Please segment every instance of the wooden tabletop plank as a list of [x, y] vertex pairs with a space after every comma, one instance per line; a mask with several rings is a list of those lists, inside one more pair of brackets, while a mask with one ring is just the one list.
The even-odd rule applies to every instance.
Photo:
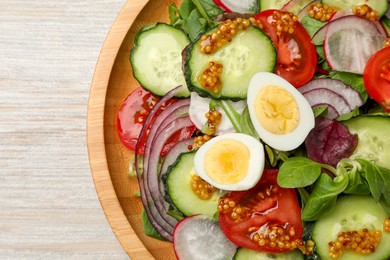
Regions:
[[105, 38], [113, 22], [126, 0], [46, 0], [36, 1], [14, 0], [0, 0], [0, 259], [128, 259], [109, 226], [97, 197], [90, 171], [86, 141], [86, 119], [89, 91], [96, 63]]

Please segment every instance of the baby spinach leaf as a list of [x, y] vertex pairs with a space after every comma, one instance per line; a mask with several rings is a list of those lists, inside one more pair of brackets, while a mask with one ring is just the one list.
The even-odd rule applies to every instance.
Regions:
[[307, 15], [302, 18], [301, 23], [304, 27], [310, 36], [311, 37], [323, 26], [327, 23], [326, 22], [322, 22], [316, 19], [310, 17], [310, 16]]
[[205, 31], [207, 27], [207, 23], [205, 19], [203, 18], [198, 10], [199, 9], [194, 9], [190, 14], [188, 20], [188, 24], [191, 26], [188, 26], [188, 32], [190, 40], [193, 41], [201, 34]]
[[327, 115], [328, 111], [328, 106], [326, 105], [323, 105], [313, 108], [314, 117], [325, 116]]
[[348, 175], [349, 182], [347, 187], [344, 192], [344, 193], [348, 194], [363, 195], [368, 195], [371, 193], [370, 192], [367, 181], [364, 178], [359, 170], [361, 167], [359, 163], [356, 160], [350, 159], [345, 158], [340, 161], [337, 168], [337, 172], [336, 175], [339, 176], [344, 176]]
[[359, 173], [355, 172], [348, 173], [349, 183], [347, 187], [344, 192], [344, 193], [348, 194], [363, 195], [368, 195], [370, 194], [370, 190], [366, 181], [362, 177]]
[[242, 113], [240, 119], [240, 124], [242, 129], [242, 133], [244, 133], [252, 136], [256, 138], [260, 138], [259, 137], [256, 131], [250, 118], [248, 107], [246, 107]]
[[380, 204], [384, 210], [385, 210], [388, 215], [390, 215], [390, 202], [385, 200], [383, 197], [382, 197], [380, 201]]
[[180, 7], [180, 13], [181, 17], [185, 20], [189, 20], [188, 19], [190, 15], [190, 13], [197, 7], [193, 4], [192, 0], [183, 0], [183, 1]]
[[301, 204], [302, 208], [304, 208], [310, 196], [310, 193], [304, 188], [299, 188], [296, 190], [298, 190], [301, 202]]
[[355, 108], [355, 109], [348, 113], [342, 115], [337, 118], [338, 121], [345, 121], [350, 119], [356, 116], [360, 115], [360, 111], [358, 107]]
[[310, 185], [314, 183], [320, 175], [321, 173], [322, 164], [320, 164], [309, 159], [304, 157], [291, 157], [286, 160], [281, 166], [277, 178], [278, 183], [281, 187], [288, 188], [296, 188], [305, 187]]
[[157, 231], [152, 225], [150, 222], [145, 210], [143, 210], [141, 215], [142, 225], [143, 229], [145, 234], [151, 237], [156, 238], [161, 240], [165, 240]]
[[381, 167], [367, 160], [363, 159], [355, 159], [361, 166], [361, 171], [367, 181], [370, 191], [372, 195], [376, 201], [380, 201], [381, 195], [390, 205], [390, 170], [386, 168]]
[[327, 174], [321, 174], [321, 175], [314, 185], [314, 188], [302, 212], [302, 220], [307, 221], [313, 221], [317, 220], [324, 214], [331, 211], [335, 204], [337, 200], [337, 196], [344, 191], [348, 184], [348, 176], [340, 176], [333, 179]]
[[170, 4], [168, 8], [168, 12], [169, 16], [170, 24], [173, 25], [180, 19], [180, 12], [178, 8], [177, 8], [175, 3], [171, 3], [173, 4]]
[[[197, 7], [200, 10], [199, 5], [202, 7], [206, 14], [206, 16], [208, 16], [210, 20], [214, 20], [219, 14], [223, 13], [223, 12], [219, 7], [215, 5], [213, 0], [193, 0], [194, 3]], [[205, 16], [204, 18], [206, 18]]]

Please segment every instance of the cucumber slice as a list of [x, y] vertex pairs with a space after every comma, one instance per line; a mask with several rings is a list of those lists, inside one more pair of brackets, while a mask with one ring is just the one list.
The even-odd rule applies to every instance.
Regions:
[[329, 247], [328, 242], [335, 241], [339, 232], [359, 230], [366, 228], [370, 230], [381, 230], [382, 234], [381, 241], [376, 249], [374, 253], [363, 255], [358, 254], [348, 250], [343, 251], [342, 257], [336, 258], [339, 260], [375, 260], [388, 259], [390, 256], [390, 234], [383, 231], [384, 220], [388, 217], [386, 213], [380, 205], [370, 196], [362, 196], [348, 195], [339, 198], [332, 212], [326, 216], [317, 221], [314, 227], [312, 238], [316, 243], [316, 250], [323, 260], [331, 259], [328, 254]]
[[269, 259], [278, 260], [303, 260], [304, 258], [303, 254], [298, 250], [296, 250], [284, 253], [280, 253], [276, 254], [270, 253], [261, 252], [244, 248], [238, 248], [238, 249], [234, 257], [234, 260], [265, 260]]
[[331, 6], [341, 9], [346, 9], [361, 5], [366, 4], [372, 8], [372, 9], [377, 11], [380, 17], [386, 13], [388, 6], [388, 1], [386, 0], [322, 0], [322, 3]]
[[[245, 31], [240, 31], [235, 35], [230, 43], [226, 44], [213, 53], [208, 55], [200, 52], [200, 38], [192, 44], [186, 49], [184, 69], [187, 83], [189, 90], [197, 92], [200, 96], [221, 99], [241, 100], [246, 98], [249, 82], [253, 75], [262, 71], [273, 72], [276, 64], [276, 52], [270, 39], [259, 28], [250, 25]], [[222, 88], [220, 92], [215, 94], [210, 90], [204, 88], [198, 80], [199, 75], [202, 74], [206, 66], [212, 61], [223, 65], [222, 75], [221, 76]], [[210, 34], [217, 29], [215, 28], [206, 33]]]
[[292, 0], [260, 0], [260, 11], [271, 9], [280, 9], [289, 2]]
[[180, 85], [184, 86], [180, 92], [175, 96], [180, 97], [188, 97], [189, 93], [182, 70], [182, 59], [181, 52], [190, 42], [183, 31], [167, 24], [162, 23], [158, 23], [143, 28], [136, 36], [133, 48], [130, 55], [130, 60], [134, 76], [144, 88], [159, 96], [162, 96], [172, 89]]
[[385, 168], [390, 169], [390, 145], [389, 147], [390, 139], [390, 117], [382, 116], [360, 116], [347, 121], [343, 122], [349, 129], [352, 134], [358, 134], [358, 145], [354, 152], [350, 158], [361, 158], [369, 160], [374, 163], [380, 166]]
[[218, 202], [219, 192], [215, 191], [209, 200], [200, 199], [193, 191], [191, 187], [191, 179], [192, 175], [196, 174], [194, 170], [194, 160], [195, 152], [182, 153], [173, 165], [169, 167], [166, 173], [164, 173], [162, 177], [165, 189], [166, 199], [169, 203], [173, 204], [176, 208], [186, 216], [190, 216], [196, 214], [202, 214], [211, 217], [213, 217], [217, 210]]

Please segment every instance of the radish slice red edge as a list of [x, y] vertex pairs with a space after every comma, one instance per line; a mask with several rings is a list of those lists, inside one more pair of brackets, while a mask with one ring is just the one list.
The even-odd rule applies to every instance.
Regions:
[[194, 216], [187, 217], [180, 221], [175, 228], [173, 240], [176, 257], [180, 260], [188, 260], [211, 259], [215, 260], [232, 259], [236, 252], [237, 246], [230, 241], [225, 235], [220, 227], [218, 222], [208, 217], [201, 215], [192, 215]]
[[[353, 10], [347, 9], [343, 10], [340, 10], [334, 13], [329, 22], [319, 29], [312, 37], [312, 41], [314, 45], [323, 45], [325, 37], [326, 32], [328, 27], [329, 26], [339, 19], [348, 16], [353, 16], [352, 11]], [[375, 26], [379, 34], [388, 36], [387, 32], [384, 27], [382, 23], [379, 21], [374, 21], [376, 22], [372, 22]]]
[[257, 13], [259, 10], [259, 6], [258, 1], [254, 0], [242, 0], [238, 1], [234, 0], [213, 0], [214, 3], [223, 10], [227, 12], [249, 13]]
[[335, 79], [326, 78], [320, 79], [313, 80], [298, 89], [308, 101], [312, 107], [316, 107], [322, 105], [328, 105], [328, 113], [327, 118], [334, 119], [341, 115], [351, 112], [354, 109], [363, 105], [364, 102], [359, 93], [351, 87], [345, 84], [341, 81]]
[[358, 74], [362, 74], [369, 58], [375, 53], [382, 48], [387, 36], [387, 34], [380, 30], [377, 24], [366, 19], [352, 15], [348, 15], [334, 20], [327, 25], [324, 41], [324, 50], [326, 59], [330, 67], [334, 70], [349, 72]]

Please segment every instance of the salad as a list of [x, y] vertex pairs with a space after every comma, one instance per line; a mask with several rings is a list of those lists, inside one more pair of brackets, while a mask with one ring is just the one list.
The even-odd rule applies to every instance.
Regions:
[[168, 13], [171, 24], [158, 23], [145, 26], [136, 35], [130, 58], [134, 78], [141, 84], [124, 101], [118, 113], [117, 128], [122, 143], [135, 154], [130, 164], [130, 173], [138, 178], [140, 190], [138, 195], [144, 206], [142, 217], [145, 233], [157, 239], [172, 241], [177, 259], [390, 259], [390, 130], [390, 71], [390, 17], [387, 0], [344, 1], [338, 0], [280, 0], [276, 1], [250, 0], [243, 1], [223, 0], [183, 0], [180, 6], [171, 3]]

